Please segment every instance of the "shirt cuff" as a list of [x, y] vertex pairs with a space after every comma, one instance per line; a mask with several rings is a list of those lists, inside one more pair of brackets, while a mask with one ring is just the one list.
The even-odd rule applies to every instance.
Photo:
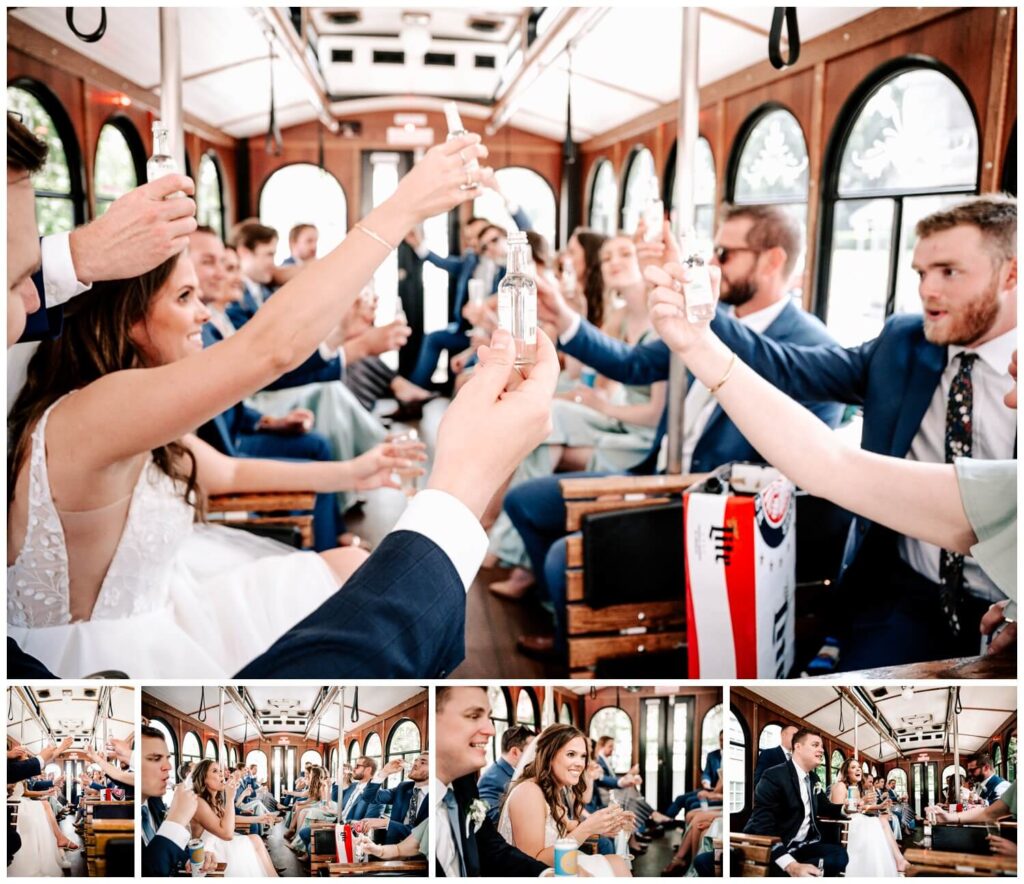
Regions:
[[558, 338], [560, 343], [564, 345], [569, 343], [575, 336], [578, 332], [583, 318], [578, 314], [574, 314], [569, 327], [564, 333], [560, 334]]
[[378, 774], [371, 778], [371, 783], [383, 783], [386, 779], [382, 774]]
[[414, 250], [417, 256], [422, 260], [426, 260], [430, 252], [429, 248], [424, 244], [422, 243]]
[[776, 863], [781, 870], [785, 871], [790, 865], [796, 861], [794, 857], [790, 854], [786, 854], [776, 859]]
[[190, 839], [190, 833], [188, 829], [176, 822], [169, 820], [165, 820], [160, 826], [156, 834], [169, 839], [180, 849], [185, 849]]
[[39, 773], [42, 773], [45, 769], [46, 763], [41, 755], [34, 756], [36, 761], [37, 760], [39, 764]]
[[46, 308], [54, 307], [65, 303], [74, 297], [90, 289], [91, 285], [84, 284], [78, 281], [73, 263], [70, 246], [70, 232], [43, 236], [40, 247], [41, 251]]
[[340, 355], [343, 351], [341, 347], [333, 348], [322, 342], [318, 345], [318, 353], [325, 362], [329, 362]]
[[448, 557], [458, 573], [467, 592], [480, 567], [487, 550], [488, 538], [480, 523], [463, 503], [448, 493], [434, 489], [421, 491], [413, 498], [393, 530], [406, 530], [420, 533], [437, 544]]

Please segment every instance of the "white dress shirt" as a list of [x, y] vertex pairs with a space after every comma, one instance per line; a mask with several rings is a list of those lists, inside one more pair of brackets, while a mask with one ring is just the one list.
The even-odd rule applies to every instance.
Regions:
[[365, 782], [359, 782], [346, 801], [341, 812], [341, 819], [346, 820], [354, 805], [365, 788]]
[[[190, 839], [190, 831], [182, 825], [174, 821], [169, 820], [165, 819], [155, 831], [155, 835], [159, 837], [164, 837], [170, 840], [180, 849], [185, 849]], [[149, 808], [143, 802], [143, 812], [149, 814]], [[143, 827], [143, 838], [144, 844], [150, 843], [145, 837], [145, 827]], [[154, 821], [151, 816], [150, 825], [152, 826]]]
[[[804, 841], [807, 837], [811, 827], [811, 815], [813, 811], [808, 790], [809, 773], [804, 771], [790, 758], [789, 762], [795, 770], [800, 789], [800, 793], [804, 808], [804, 818], [798, 830], [791, 843], [798, 843]], [[777, 864], [783, 871], [796, 860], [791, 854], [787, 853], [775, 859]]]
[[434, 798], [434, 810], [431, 815], [435, 822], [433, 826], [435, 837], [435, 852], [436, 860], [448, 878], [460, 878], [460, 869], [457, 848], [454, 842], [447, 808], [444, 802], [449, 786], [436, 779], [432, 787]]
[[[970, 351], [979, 355], [970, 372], [973, 389], [972, 430], [972, 458], [986, 460], [1013, 460], [1016, 435], [1016, 413], [1004, 404], [1003, 399], [1014, 383], [1008, 372], [1008, 365], [1013, 351], [1016, 347], [1016, 328]], [[907, 456], [909, 460], [937, 463], [945, 463], [945, 435], [947, 406], [950, 387], [960, 367], [958, 355], [967, 349], [961, 346], [949, 346], [947, 356], [947, 364]], [[909, 566], [933, 583], [939, 583], [940, 547], [904, 536], [899, 539], [900, 555]], [[965, 557], [963, 574], [965, 590], [972, 595], [986, 601], [995, 602], [1007, 597], [983, 571], [973, 558]]]

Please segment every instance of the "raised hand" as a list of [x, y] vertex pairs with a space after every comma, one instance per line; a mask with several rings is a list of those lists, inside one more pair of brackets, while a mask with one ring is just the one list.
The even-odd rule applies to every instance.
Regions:
[[574, 319], [578, 314], [570, 307], [559, 287], [553, 284], [545, 277], [539, 275], [536, 279], [537, 295], [538, 321], [550, 323], [556, 327], [559, 334], [565, 333], [570, 327]]
[[185, 783], [179, 783], [174, 790], [171, 803], [166, 815], [166, 819], [173, 821], [187, 828], [196, 812], [199, 799], [195, 792], [186, 788]]
[[18, 760], [31, 758], [32, 756], [28, 749], [23, 746], [17, 746], [7, 751], [7, 756], [8, 760]]
[[[97, 281], [134, 278], [154, 268], [186, 247], [189, 235], [196, 230], [196, 204], [190, 197], [195, 191], [194, 181], [183, 175], [168, 175], [130, 191], [113, 202], [102, 216], [87, 225], [76, 228], [70, 235], [71, 254], [76, 275], [81, 282], [90, 284]], [[168, 198], [178, 191], [187, 195]]]
[[489, 151], [480, 142], [480, 136], [471, 133], [432, 147], [401, 181], [393, 197], [412, 217], [414, 224], [450, 210], [458, 205], [479, 195], [481, 181], [486, 180], [493, 171], [486, 167], [473, 170], [465, 169], [472, 159], [485, 159]]
[[361, 455], [347, 462], [352, 481], [351, 490], [370, 490], [383, 487], [401, 489], [401, 475], [410, 476], [420, 476], [426, 472], [415, 464], [427, 460], [424, 442], [409, 440], [401, 442], [383, 442]]
[[[688, 269], [677, 263], [669, 263], [662, 267], [649, 267], [643, 275], [654, 287], [648, 297], [651, 321], [660, 336], [671, 349], [682, 355], [697, 342], [707, 339], [709, 323], [690, 323], [686, 314], [685, 287], [689, 277]], [[712, 291], [716, 302], [720, 292], [721, 272], [717, 266], [708, 266]]]
[[126, 740], [114, 738], [108, 740], [108, 744], [117, 759], [126, 762], [131, 762], [132, 749], [134, 738], [134, 733], [130, 738]]
[[1017, 623], [1005, 617], [1005, 608], [1009, 603], [1009, 599], [992, 604], [980, 621], [980, 630], [982, 634], [993, 636], [988, 649], [988, 654], [994, 654], [1014, 649], [1016, 644]]
[[380, 773], [386, 777], [402, 772], [405, 768], [401, 759], [396, 758], [391, 760], [382, 766]]

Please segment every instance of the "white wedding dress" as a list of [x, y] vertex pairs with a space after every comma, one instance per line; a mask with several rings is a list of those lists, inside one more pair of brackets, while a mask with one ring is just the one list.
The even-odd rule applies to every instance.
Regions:
[[[587, 871], [592, 877], [615, 877], [611, 866], [605, 857], [600, 855], [591, 855], [580, 852], [578, 858], [579, 866]], [[498, 828], [499, 834], [510, 844], [517, 847], [513, 832], [508, 810], [511, 795], [524, 784], [520, 783], [512, 791], [502, 807]], [[546, 815], [545, 822], [545, 847], [552, 847], [559, 838], [558, 831], [549, 807], [545, 806]]]
[[63, 870], [60, 864], [60, 851], [50, 826], [47, 814], [41, 802], [33, 799], [23, 797], [25, 783], [18, 783], [12, 797], [19, 799], [17, 832], [21, 839], [21, 846], [7, 869], [7, 878], [24, 877], [63, 877]]
[[204, 678], [232, 676], [339, 589], [324, 559], [239, 530], [194, 523], [194, 513], [170, 478], [149, 459], [142, 470], [129, 501], [118, 544], [104, 576], [90, 621], [70, 621], [69, 555], [65, 537], [66, 522], [79, 530], [112, 515], [114, 504], [85, 513], [58, 513], [49, 485], [44, 439], [50, 407], [33, 430], [29, 468], [28, 517], [24, 542], [14, 564], [8, 567], [8, 635], [60, 678], [80, 678], [102, 670], [121, 670], [131, 678]]
[[229, 842], [205, 830], [200, 840], [204, 843], [205, 849], [216, 857], [218, 862], [227, 863], [224, 873], [224, 877], [268, 877], [256, 853], [253, 841], [244, 835], [237, 835]]
[[896, 878], [898, 874], [890, 843], [884, 828], [888, 824], [877, 816], [869, 816], [859, 813], [850, 816], [847, 849], [849, 860], [846, 870], [846, 877], [850, 879], [865, 877], [883, 877]]

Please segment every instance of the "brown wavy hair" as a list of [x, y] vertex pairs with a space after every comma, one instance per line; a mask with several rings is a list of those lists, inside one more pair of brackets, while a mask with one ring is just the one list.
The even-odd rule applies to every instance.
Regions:
[[507, 799], [513, 789], [521, 782], [532, 780], [540, 787], [560, 836], [566, 835], [570, 811], [572, 819], [579, 821], [585, 808], [583, 798], [587, 785], [585, 774], [581, 776], [576, 785], [567, 787], [558, 783], [553, 774], [552, 763], [558, 752], [573, 739], [580, 738], [584, 744], [587, 763], [591, 760], [589, 741], [584, 733], [574, 726], [563, 724], [551, 724], [535, 740], [536, 754], [529, 764], [525, 766], [521, 774], [506, 790], [503, 802]]
[[852, 757], [846, 759], [840, 769], [839, 775], [840, 779], [847, 787], [854, 786], [862, 798], [864, 796], [863, 771], [862, 772], [862, 780], [857, 783], [851, 782], [848, 778], [849, 768], [855, 762], [859, 764], [859, 760]]
[[307, 800], [314, 801], [321, 801], [323, 788], [327, 774], [324, 768], [319, 766], [314, 765], [311, 770], [309, 778], [307, 782]]
[[220, 763], [213, 759], [204, 759], [197, 764], [191, 773], [194, 794], [208, 803], [218, 818], [223, 818], [227, 809], [226, 791], [222, 790], [212, 793], [205, 783], [210, 767]]
[[584, 252], [585, 272], [583, 282], [583, 290], [587, 306], [587, 319], [596, 327], [600, 328], [604, 322], [605, 300], [605, 291], [601, 267], [600, 250], [609, 237], [590, 228], [580, 227], [574, 231], [571, 238], [575, 238]]
[[[132, 326], [145, 319], [157, 294], [170, 278], [180, 257], [179, 253], [148, 272], [132, 279], [97, 282], [90, 291], [71, 300], [64, 307], [64, 327], [59, 338], [43, 341], [28, 366], [27, 379], [9, 415], [8, 426], [11, 455], [8, 462], [8, 504], [13, 500], [16, 479], [31, 447], [31, 432], [49, 406], [62, 396], [114, 372], [147, 367], [142, 352], [131, 339]], [[183, 497], [202, 517], [203, 499], [198, 483], [195, 458], [189, 450], [177, 440], [152, 450], [154, 463], [181, 488]]]

